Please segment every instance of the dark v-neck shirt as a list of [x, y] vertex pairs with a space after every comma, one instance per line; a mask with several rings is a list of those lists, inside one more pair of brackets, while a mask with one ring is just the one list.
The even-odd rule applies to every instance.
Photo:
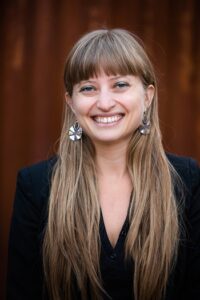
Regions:
[[110, 242], [107, 234], [102, 214], [101, 213], [100, 227], [101, 249], [101, 256], [100, 260], [101, 272], [104, 288], [107, 292], [107, 293], [111, 298], [105, 295], [104, 299], [124, 300], [125, 299], [129, 300], [134, 299], [132, 291], [133, 275], [133, 267], [131, 262], [125, 261], [124, 256], [124, 249], [125, 241], [127, 234], [129, 226], [128, 219], [128, 215], [125, 221], [120, 232], [118, 239], [113, 249], [113, 247]]

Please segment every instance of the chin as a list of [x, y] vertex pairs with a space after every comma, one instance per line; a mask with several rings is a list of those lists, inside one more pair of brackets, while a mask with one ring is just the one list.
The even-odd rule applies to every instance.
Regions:
[[105, 137], [105, 136], [100, 138], [100, 137], [97, 138], [96, 136], [94, 139], [94, 137], [90, 139], [95, 143], [95, 142], [98, 143], [107, 145], [111, 144], [115, 144], [119, 143], [120, 144], [123, 140], [124, 142], [127, 141], [128, 143], [128, 139], [127, 138], [119, 137], [115, 137], [112, 135], [113, 136], [109, 136]]

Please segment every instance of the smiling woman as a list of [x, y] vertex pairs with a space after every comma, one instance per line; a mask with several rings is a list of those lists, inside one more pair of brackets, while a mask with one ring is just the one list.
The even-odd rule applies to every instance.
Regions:
[[122, 29], [92, 31], [85, 35], [76, 43], [67, 57], [64, 78], [66, 90], [66, 104], [64, 121], [57, 157], [22, 170], [19, 172], [10, 238], [7, 299], [24, 300], [42, 299], [65, 300], [77, 299], [150, 300], [183, 300], [200, 298], [199, 280], [200, 276], [200, 174], [198, 165], [191, 159], [164, 153], [158, 119], [156, 78], [150, 61], [144, 49], [134, 35]]

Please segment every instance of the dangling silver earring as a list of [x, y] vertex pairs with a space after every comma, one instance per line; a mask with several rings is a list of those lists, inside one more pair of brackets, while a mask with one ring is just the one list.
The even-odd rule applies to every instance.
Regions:
[[144, 111], [143, 119], [142, 120], [142, 124], [139, 128], [139, 132], [143, 135], [147, 135], [150, 134], [150, 130], [151, 124], [149, 119], [148, 121], [147, 113], [148, 112]]
[[77, 120], [70, 128], [69, 131], [69, 139], [73, 141], [76, 141], [81, 139], [82, 135], [82, 129], [79, 124]]

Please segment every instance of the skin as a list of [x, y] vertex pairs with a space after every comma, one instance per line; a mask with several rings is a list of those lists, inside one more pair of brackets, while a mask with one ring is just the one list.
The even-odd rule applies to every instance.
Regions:
[[112, 246], [116, 245], [120, 231], [126, 218], [131, 192], [133, 188], [128, 173], [126, 163], [126, 153], [128, 144], [133, 132], [139, 127], [142, 121], [144, 111], [151, 105], [154, 93], [154, 88], [151, 84], [145, 89], [141, 81], [138, 77], [132, 75], [120, 76], [111, 76], [101, 73], [98, 77], [90, 78], [86, 81], [82, 81], [74, 86], [72, 96], [66, 95], [67, 104], [70, 106], [83, 130], [92, 140], [95, 146], [99, 188], [99, 196], [101, 208], [108, 237]]

